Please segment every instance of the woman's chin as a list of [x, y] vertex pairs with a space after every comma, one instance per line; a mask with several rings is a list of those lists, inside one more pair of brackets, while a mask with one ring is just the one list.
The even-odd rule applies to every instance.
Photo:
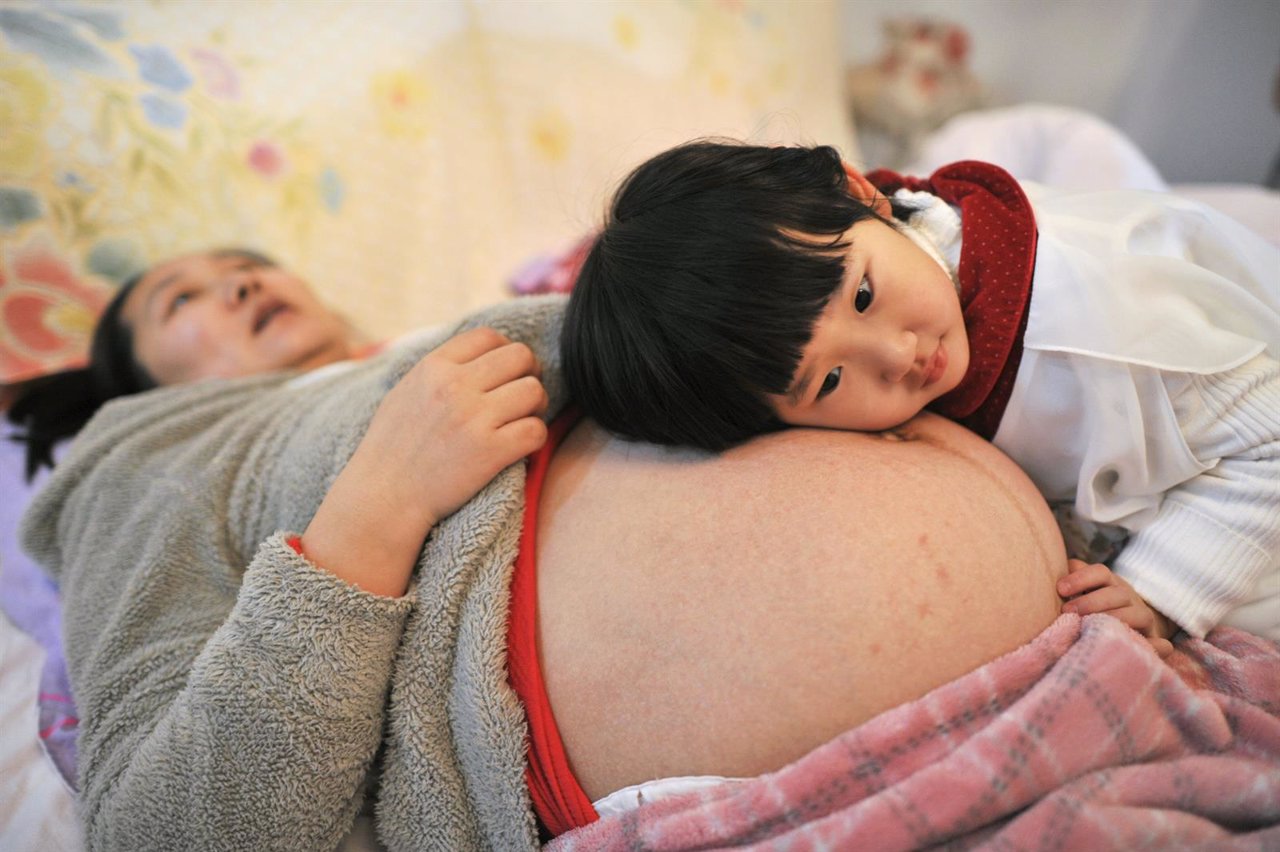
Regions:
[[345, 338], [325, 335], [312, 335], [304, 338], [296, 338], [290, 341], [293, 345], [281, 352], [276, 369], [309, 370], [351, 358], [351, 350]]

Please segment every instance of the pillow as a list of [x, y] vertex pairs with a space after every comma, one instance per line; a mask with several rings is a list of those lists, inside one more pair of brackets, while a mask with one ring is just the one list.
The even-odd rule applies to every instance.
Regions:
[[[76, 273], [74, 261], [65, 250], [60, 250], [46, 234], [36, 232], [13, 244], [6, 241], [0, 254], [0, 412], [7, 408], [9, 393], [14, 384], [46, 373], [83, 365], [88, 343], [96, 317], [110, 298], [111, 288], [102, 278]], [[0, 223], [4, 216], [4, 196], [0, 188]]]

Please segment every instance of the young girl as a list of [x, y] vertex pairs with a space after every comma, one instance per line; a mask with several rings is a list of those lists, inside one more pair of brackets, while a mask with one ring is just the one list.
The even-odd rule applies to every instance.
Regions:
[[1113, 568], [1076, 562], [1058, 587], [1070, 612], [1110, 611], [1143, 633], [1162, 652], [1178, 626], [1197, 637], [1221, 622], [1280, 640], [1280, 254], [1235, 222], [1175, 196], [1130, 191], [1065, 193], [1020, 183], [994, 165], [970, 161], [943, 167], [926, 180], [854, 171], [830, 148], [768, 148], [697, 142], [668, 151], [637, 168], [618, 191], [605, 227], [582, 268], [566, 317], [562, 356], [571, 392], [599, 423], [625, 437], [719, 449], [785, 424], [879, 431], [899, 425], [926, 407], [959, 421], [996, 444], [1023, 467], [1050, 501], [1071, 500], [1081, 518], [1122, 527], [1132, 535]]

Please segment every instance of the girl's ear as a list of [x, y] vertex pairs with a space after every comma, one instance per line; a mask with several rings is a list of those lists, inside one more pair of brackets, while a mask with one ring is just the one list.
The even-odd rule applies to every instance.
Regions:
[[850, 194], [868, 206], [877, 214], [887, 219], [892, 218], [892, 209], [887, 197], [877, 189], [857, 170], [847, 162], [843, 163], [848, 180]]

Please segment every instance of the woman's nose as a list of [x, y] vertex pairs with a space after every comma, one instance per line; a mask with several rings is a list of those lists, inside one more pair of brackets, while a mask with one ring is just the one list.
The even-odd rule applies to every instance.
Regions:
[[245, 301], [251, 293], [261, 290], [261, 284], [252, 272], [239, 272], [228, 277], [226, 290], [229, 302], [233, 306], [237, 306]]

